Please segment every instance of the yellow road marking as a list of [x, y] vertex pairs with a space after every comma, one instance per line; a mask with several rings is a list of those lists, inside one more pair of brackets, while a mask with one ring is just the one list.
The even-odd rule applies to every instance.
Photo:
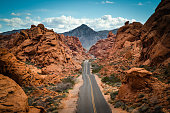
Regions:
[[87, 74], [90, 84], [91, 88], [91, 91], [92, 101], [94, 113], [97, 113], [96, 110], [94, 99], [93, 90], [90, 78]]

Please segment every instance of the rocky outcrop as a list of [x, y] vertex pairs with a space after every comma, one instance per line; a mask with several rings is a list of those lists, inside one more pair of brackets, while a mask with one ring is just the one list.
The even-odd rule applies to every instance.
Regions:
[[143, 47], [140, 60], [144, 62], [149, 65], [155, 65], [162, 64], [160, 63], [167, 65], [169, 62], [170, 64], [170, 37], [170, 32], [169, 34], [170, 28], [170, 1], [168, 0], [162, 0], [161, 2], [156, 9], [155, 12], [147, 21], [142, 27], [140, 41], [141, 39]]
[[[138, 22], [134, 22], [130, 24], [129, 23], [124, 26], [122, 26], [122, 27], [118, 29], [116, 36], [114, 35], [110, 32], [109, 31], [108, 38], [106, 39], [100, 40], [94, 45], [90, 48], [89, 53], [90, 53], [97, 57], [100, 56], [100, 58], [107, 58], [109, 59], [114, 56], [115, 56], [116, 58], [115, 53], [119, 51], [120, 53], [120, 50], [126, 46], [126, 47], [130, 45], [125, 45], [127, 44], [133, 43], [137, 43], [137, 46], [141, 45], [139, 41], [140, 39], [140, 30], [142, 26], [142, 24]], [[134, 44], [130, 44], [132, 45]], [[103, 54], [105, 55], [102, 55]]]
[[83, 57], [90, 58], [88, 53], [86, 53], [86, 49], [84, 49], [79, 39], [80, 38], [78, 38], [74, 36], [67, 36], [63, 38], [64, 43], [69, 47], [73, 56], [73, 58], [79, 60], [79, 59], [83, 59]]
[[[156, 9], [154, 14], [150, 17], [144, 25], [138, 22], [134, 22], [132, 23], [126, 22], [124, 26], [123, 26], [118, 29], [114, 44], [110, 45], [112, 46], [106, 54], [108, 54], [101, 57], [102, 59], [98, 62], [102, 65], [105, 65], [103, 69], [101, 69], [101, 74], [105, 74], [108, 75], [108, 74], [120, 72], [124, 70], [130, 69], [130, 67], [138, 66], [143, 65], [147, 65], [152, 67], [157, 66], [157, 70], [159, 66], [163, 66], [167, 67], [170, 62], [170, 51], [169, 46], [170, 42], [169, 37], [169, 13], [169, 6], [170, 2], [167, 0], [162, 0], [162, 1]], [[90, 51], [95, 51], [91, 54], [98, 54], [95, 50], [100, 50], [101, 47], [93, 46]], [[106, 44], [101, 42], [99, 42], [103, 44], [98, 44], [98, 43], [95, 45], [102, 45]], [[104, 71], [105, 69], [110, 70], [108, 71]], [[108, 51], [107, 49], [104, 51]]]
[[140, 31], [140, 30], [142, 26], [142, 24], [138, 22], [134, 22], [130, 24], [124, 24], [126, 25], [119, 28], [116, 36], [116, 40], [115, 49], [119, 49], [123, 48], [123, 46], [126, 40], [127, 41], [133, 42], [140, 39], [140, 33], [139, 35]]
[[[169, 86], [159, 81], [157, 78], [153, 77], [152, 78], [152, 73], [148, 71], [143, 68], [133, 68], [125, 72], [125, 76], [123, 80], [122, 78], [122, 84], [119, 90], [119, 92], [117, 96], [117, 99], [122, 101], [128, 106], [134, 106], [140, 113], [143, 106], [147, 106], [149, 107], [145, 110], [147, 111], [142, 111], [143, 112], [156, 112], [156, 109], [154, 109], [158, 106], [162, 106], [161, 107], [159, 110], [160, 113], [162, 110], [162, 108], [168, 109], [167, 107], [168, 105], [167, 98], [168, 100], [168, 94], [167, 94]], [[138, 104], [140, 105], [137, 105]], [[138, 106], [135, 106], [136, 105]]]
[[97, 43], [90, 48], [89, 53], [93, 55], [98, 58], [103, 59], [101, 58], [106, 58], [109, 54], [109, 53], [114, 45], [116, 36], [111, 32], [109, 32], [108, 37], [106, 39], [102, 39], [98, 41], [97, 42]]
[[[5, 47], [10, 49], [11, 52], [15, 55], [17, 59], [22, 61], [26, 63], [30, 63], [41, 68], [42, 68], [43, 75], [44, 74], [51, 74], [56, 73], [69, 72], [80, 69], [81, 68], [80, 64], [83, 59], [88, 58], [88, 54], [85, 53], [85, 49], [82, 46], [78, 38], [76, 37], [65, 37], [65, 36], [61, 34], [56, 34], [53, 30], [49, 30], [42, 24], [37, 25], [39, 26], [32, 25], [30, 29], [22, 30], [18, 33], [13, 34], [7, 37], [13, 37], [5, 44], [1, 44], [1, 47]], [[59, 67], [55, 69], [48, 68], [52, 66], [52, 65], [55, 67]]]
[[[65, 37], [64, 35], [55, 33], [53, 30], [49, 30], [42, 24], [36, 26], [32, 24], [30, 29], [22, 30], [18, 33], [13, 34], [4, 36], [0, 36], [0, 72], [7, 77], [7, 76], [12, 79], [23, 88], [23, 89], [28, 96], [28, 102], [30, 106], [27, 106], [27, 110], [22, 112], [36, 113], [43, 112], [44, 108], [48, 112], [57, 112], [58, 106], [61, 99], [65, 97], [66, 93], [65, 91], [73, 86], [74, 81], [78, 73], [81, 68], [81, 64], [84, 59], [90, 56], [84, 51], [86, 51], [82, 46], [78, 38], [76, 37]], [[15, 95], [13, 97], [9, 97], [15, 99]], [[11, 108], [15, 109], [12, 105]], [[64, 80], [69, 82], [63, 82]], [[0, 111], [1, 113], [1, 108]]]
[[5, 49], [0, 49], [0, 73], [1, 73], [11, 78], [21, 86], [36, 85], [38, 85], [42, 83], [43, 81], [43, 79], [39, 74], [32, 72], [26, 64], [16, 59], [16, 58], [13, 54], [9, 52]]
[[0, 75], [0, 99], [1, 97], [0, 102], [0, 111], [1, 113], [3, 112], [7, 113], [8, 112], [19, 112], [17, 113], [28, 112], [29, 110], [28, 102], [28, 98], [27, 96], [19, 85], [17, 84], [11, 79], [7, 77], [2, 75], [1, 73]]
[[33, 107], [29, 107], [28, 104], [28, 98], [27, 96], [21, 87], [14, 81], [6, 76], [5, 76], [1, 74], [0, 75], [0, 99], [1, 97], [0, 102], [0, 113], [29, 113], [27, 112], [32, 113], [31, 111], [34, 109], [35, 112], [36, 110], [36, 113], [45, 113], [44, 109], [42, 107], [41, 109]]

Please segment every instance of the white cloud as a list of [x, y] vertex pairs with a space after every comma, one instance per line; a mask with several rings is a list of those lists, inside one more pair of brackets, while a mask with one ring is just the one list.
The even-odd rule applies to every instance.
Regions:
[[27, 19], [27, 20], [31, 18], [27, 16], [27, 17], [24, 18]]
[[114, 2], [110, 1], [109, 1], [105, 0], [107, 1], [103, 1], [100, 3], [105, 4], [114, 4]]
[[40, 20], [42, 18], [39, 16], [37, 16], [36, 19]]
[[28, 17], [27, 16], [25, 20], [24, 20], [20, 18], [16, 18], [6, 19], [0, 19], [0, 21], [6, 22], [8, 26], [9, 26], [15, 29], [16, 28], [26, 28], [33, 24], [39, 24], [40, 22], [32, 20], [32, 19]]
[[0, 28], [2, 28], [2, 25], [0, 23]]
[[28, 15], [28, 16], [32, 14], [30, 13], [16, 13], [12, 12], [11, 15], [15, 16]]
[[22, 14], [18, 13], [11, 13], [11, 15], [16, 16], [20, 16]]
[[59, 32], [63, 32], [71, 30], [81, 25], [81, 24], [85, 24], [97, 31], [102, 30], [109, 30], [120, 27], [127, 21], [133, 22], [137, 20], [133, 19], [129, 20], [128, 19], [120, 17], [114, 18], [110, 15], [105, 15], [100, 18], [88, 19], [90, 18], [83, 18], [79, 19], [69, 16], [64, 16], [48, 18], [44, 19], [42, 23], [43, 23], [49, 28], [54, 29], [54, 31]]
[[143, 5], [140, 1], [137, 5], [142, 6]]
[[36, 24], [43, 23], [47, 28], [51, 29], [55, 29], [53, 30], [59, 33], [65, 32], [73, 29], [81, 25], [81, 24], [85, 24], [92, 28], [93, 29], [97, 31], [102, 30], [111, 30], [122, 26], [127, 21], [133, 22], [137, 20], [133, 19], [130, 20], [126, 18], [120, 17], [113, 18], [111, 15], [105, 15], [99, 18], [92, 18], [94, 19], [86, 18], [75, 18], [70, 16], [66, 16], [62, 15], [64, 16], [56, 17], [46, 18], [41, 21], [34, 20], [29, 17], [27, 17], [24, 19], [18, 18], [4, 19], [0, 19], [0, 21], [6, 22], [8, 26], [11, 26], [13, 28], [18, 28], [16, 29], [23, 28], [27, 28], [31, 25], [33, 24], [38, 25]]
[[30, 13], [25, 13], [25, 15], [29, 15], [28, 16], [32, 14]]

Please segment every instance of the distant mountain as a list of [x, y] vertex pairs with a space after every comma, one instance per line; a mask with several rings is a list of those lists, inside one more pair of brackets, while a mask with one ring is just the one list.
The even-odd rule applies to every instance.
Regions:
[[[107, 38], [107, 36], [110, 30], [97, 31], [95, 31], [86, 25], [84, 24], [82, 24], [82, 25], [68, 32], [61, 33], [64, 34], [66, 36], [74, 36], [79, 37], [79, 41], [80, 40], [82, 44], [85, 49], [89, 50], [91, 46], [97, 42], [98, 40]], [[113, 29], [115, 30], [111, 30], [114, 34], [116, 34], [118, 29]]]
[[0, 35], [8, 35], [18, 32], [19, 34], [21, 30], [26, 30], [24, 29], [20, 29], [18, 30], [6, 31], [7, 32], [0, 33]]

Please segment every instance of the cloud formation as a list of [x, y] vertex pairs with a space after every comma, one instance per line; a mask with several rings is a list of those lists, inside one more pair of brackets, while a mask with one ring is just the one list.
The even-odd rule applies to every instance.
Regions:
[[27, 17], [24, 19], [18, 18], [4, 19], [0, 19], [0, 21], [6, 22], [8, 26], [10, 26], [15, 29], [15, 28], [19, 29], [20, 28], [27, 28], [31, 25], [34, 24], [36, 25], [40, 23], [43, 23], [47, 28], [52, 29], [57, 32], [60, 33], [64, 32], [69, 31], [81, 25], [81, 24], [85, 24], [92, 28], [93, 29], [97, 31], [102, 30], [110, 30], [121, 27], [127, 21], [133, 22], [137, 20], [133, 19], [130, 20], [126, 18], [120, 17], [113, 18], [111, 15], [105, 15], [99, 18], [92, 18], [94, 19], [86, 18], [75, 18], [70, 16], [66, 16], [62, 15], [64, 16], [56, 17], [46, 18], [41, 21], [34, 20], [29, 17]]
[[71, 30], [81, 25], [81, 24], [85, 24], [92, 28], [93, 29], [97, 31], [102, 30], [109, 30], [121, 27], [126, 21], [128, 21], [132, 22], [136, 21], [135, 19], [131, 19], [131, 20], [121, 17], [114, 18], [110, 15], [105, 15], [99, 18], [90, 19], [88, 18], [83, 18], [79, 19], [69, 16], [63, 16], [65, 15], [58, 17], [47, 18], [42, 21], [42, 23], [43, 23], [49, 28], [54, 29], [54, 31], [59, 32], [63, 32]]
[[105, 4], [114, 4], [114, 2], [106, 0], [107, 1], [103, 1], [100, 3]]
[[5, 19], [0, 19], [0, 21], [6, 22], [8, 26], [9, 26], [15, 29], [16, 28], [26, 28], [30, 26], [32, 24], [39, 24], [40, 22], [32, 20], [31, 18], [27, 18], [26, 16], [26, 19], [17, 18]]
[[16, 16], [20, 16], [22, 14], [18, 13], [11, 13], [11, 15]]
[[11, 15], [15, 16], [28, 15], [28, 16], [32, 14], [30, 13], [16, 13], [12, 12]]
[[143, 5], [140, 1], [137, 5], [142, 6]]

